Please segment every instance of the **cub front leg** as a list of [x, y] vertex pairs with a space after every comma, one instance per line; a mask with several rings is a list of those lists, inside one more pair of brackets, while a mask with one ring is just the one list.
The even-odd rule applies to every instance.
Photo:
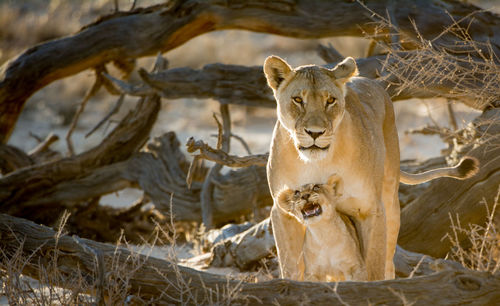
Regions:
[[276, 202], [271, 211], [272, 228], [277, 250], [281, 277], [284, 278], [301, 281], [304, 279], [304, 273], [305, 267], [303, 255], [303, 251], [305, 232], [304, 226], [298, 222], [295, 218], [278, 208]]

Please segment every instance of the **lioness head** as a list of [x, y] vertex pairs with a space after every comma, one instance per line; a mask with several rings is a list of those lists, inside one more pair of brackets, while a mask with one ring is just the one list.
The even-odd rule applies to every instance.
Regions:
[[278, 119], [284, 128], [290, 133], [300, 157], [305, 161], [324, 158], [327, 154], [336, 130], [344, 115], [345, 107], [346, 84], [352, 77], [357, 75], [357, 67], [354, 59], [350, 57], [347, 58], [332, 69], [328, 69], [313, 65], [309, 66], [303, 66], [293, 69], [282, 59], [276, 56], [269, 56], [264, 63], [264, 70], [269, 86], [273, 89], [277, 104]]
[[281, 208], [294, 217], [301, 223], [307, 226], [315, 224], [322, 220], [331, 218], [334, 212], [338, 198], [342, 195], [343, 182], [338, 175], [332, 175], [328, 180], [326, 184], [307, 184], [302, 186], [295, 190], [286, 188], [278, 194], [278, 204]]

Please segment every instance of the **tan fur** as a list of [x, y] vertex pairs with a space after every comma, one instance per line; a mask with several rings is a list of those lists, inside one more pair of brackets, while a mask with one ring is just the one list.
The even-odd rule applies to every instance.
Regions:
[[[315, 66], [304, 66], [293, 69], [283, 60], [275, 56], [267, 57], [264, 67], [269, 86], [273, 89], [277, 104], [278, 119], [274, 129], [268, 165], [268, 181], [275, 204], [271, 210], [271, 214], [282, 278], [303, 279], [305, 268], [303, 255], [306, 226], [278, 205], [278, 192], [286, 188], [295, 189], [306, 184], [324, 184], [333, 173], [339, 175], [344, 182], [344, 200], [336, 209], [352, 217], [359, 237], [368, 280], [390, 279], [394, 277], [393, 257], [400, 225], [400, 210], [397, 191], [400, 178], [399, 159], [399, 147], [392, 103], [385, 90], [374, 81], [357, 76], [355, 60], [348, 58], [331, 70]], [[401, 174], [409, 183], [418, 183], [436, 176]], [[462, 175], [455, 171], [455, 177]]]
[[[301, 186], [297, 190], [287, 189], [281, 191], [278, 195], [278, 205], [305, 226], [305, 233], [303, 250], [304, 272], [300, 280], [311, 281], [327, 281], [366, 280], [367, 276], [360, 250], [359, 243], [355, 228], [349, 218], [337, 211], [337, 207], [342, 201], [342, 182], [340, 176], [334, 175], [329, 178], [327, 184], [309, 184]], [[321, 207], [322, 213], [318, 216], [304, 218], [303, 211], [306, 206], [314, 204]]]

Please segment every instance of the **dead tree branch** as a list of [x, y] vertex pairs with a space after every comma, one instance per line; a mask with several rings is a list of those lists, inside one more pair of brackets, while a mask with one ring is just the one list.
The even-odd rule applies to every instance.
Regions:
[[[180, 150], [180, 143], [172, 131], [154, 139], [147, 146], [144, 151], [132, 153], [128, 159], [89, 168], [84, 172], [73, 173], [74, 166], [61, 167], [68, 164], [68, 158], [45, 165], [36, 165], [29, 169], [22, 169], [6, 177], [0, 179], [0, 196], [4, 196], [0, 210], [10, 214], [42, 221], [29, 213], [47, 215], [56, 219], [61, 211], [61, 206], [68, 209], [81, 202], [129, 187], [140, 188], [161, 212], [174, 215], [176, 221], [201, 221], [200, 192], [203, 184], [195, 181], [189, 189], [186, 180], [189, 162]], [[272, 204], [264, 167], [251, 166], [213, 178], [214, 188], [211, 195], [214, 212], [214, 222], [222, 222], [233, 219], [253, 211], [255, 204], [253, 200], [256, 196], [258, 208]], [[32, 176], [34, 184], [26, 184], [26, 179]], [[110, 157], [98, 155], [101, 160]], [[200, 172], [206, 173], [207, 169], [202, 168]], [[172, 211], [170, 211], [170, 200], [172, 200]], [[65, 180], [58, 180], [63, 176]]]
[[222, 165], [234, 168], [243, 167], [248, 167], [253, 165], [262, 167], [266, 166], [269, 155], [267, 154], [260, 154], [245, 156], [242, 157], [238, 156], [230, 155], [223, 151], [215, 149], [211, 147], [207, 144], [200, 140], [195, 141], [193, 137], [188, 139], [186, 146], [189, 153], [194, 153], [199, 150], [198, 154], [201, 158], [215, 162]]
[[[211, 167], [207, 174], [203, 183], [200, 196], [201, 200], [202, 221], [207, 231], [213, 227], [213, 201], [212, 196], [214, 188], [213, 180], [219, 175], [219, 173], [223, 166], [222, 164], [217, 163]], [[214, 118], [218, 126], [218, 136], [217, 149], [223, 152], [229, 152], [230, 148], [231, 130], [231, 122], [229, 110], [229, 106], [226, 104], [220, 104], [220, 110], [222, 118], [222, 124], [220, 123], [215, 114], [214, 113]]]
[[103, 83], [103, 77], [101, 76], [101, 72], [104, 68], [95, 68], [95, 79], [94, 83], [85, 95], [80, 104], [73, 118], [70, 126], [66, 135], [66, 139], [69, 155], [70, 156], [74, 155], [74, 149], [71, 137], [73, 132], [76, 127], [78, 120], [80, 116], [84, 110], [87, 103], [98, 91], [102, 87]]
[[[412, 98], [430, 98], [438, 96], [452, 96], [471, 107], [483, 110], [491, 101], [478, 101], [478, 92], [483, 92], [486, 87], [492, 89], [499, 82], [495, 77], [497, 72], [492, 71], [492, 63], [485, 63], [480, 59], [465, 61], [465, 58], [451, 56], [440, 62], [436, 62], [435, 56], [419, 50], [395, 52], [388, 55], [377, 55], [372, 57], [357, 59], [357, 64], [361, 76], [377, 79], [382, 86], [388, 91], [394, 101]], [[218, 64], [210, 64], [199, 70], [188, 68], [179, 68], [167, 70], [157, 73], [149, 73], [143, 70], [139, 71], [145, 84], [134, 86], [113, 78], [109, 79], [124, 93], [135, 96], [146, 96], [154, 92], [167, 99], [188, 98], [213, 98], [222, 102], [250, 106], [275, 107], [275, 101], [271, 91], [267, 86], [261, 67], [252, 67]], [[460, 83], [462, 79], [448, 77], [438, 80], [432, 77], [420, 77], [421, 69], [414, 68], [432, 66], [433, 71], [450, 70], [450, 75], [459, 71], [475, 71], [467, 78], [474, 78], [474, 82], [468, 81], [465, 85]], [[335, 54], [327, 55], [333, 48], [328, 49], [324, 47], [320, 49], [326, 59], [336, 58]], [[475, 69], [479, 66], [490, 67], [484, 70]]]

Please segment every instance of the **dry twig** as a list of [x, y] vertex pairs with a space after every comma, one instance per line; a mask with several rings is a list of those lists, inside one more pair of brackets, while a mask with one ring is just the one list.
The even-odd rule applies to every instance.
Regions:
[[225, 166], [236, 168], [240, 167], [259, 166], [266, 166], [269, 155], [268, 153], [264, 154], [258, 154], [240, 157], [241, 156], [230, 155], [223, 151], [215, 149], [211, 147], [207, 144], [200, 140], [196, 140], [192, 137], [188, 139], [186, 146], [189, 153], [193, 153], [199, 150], [199, 156], [204, 159], [212, 161]]

